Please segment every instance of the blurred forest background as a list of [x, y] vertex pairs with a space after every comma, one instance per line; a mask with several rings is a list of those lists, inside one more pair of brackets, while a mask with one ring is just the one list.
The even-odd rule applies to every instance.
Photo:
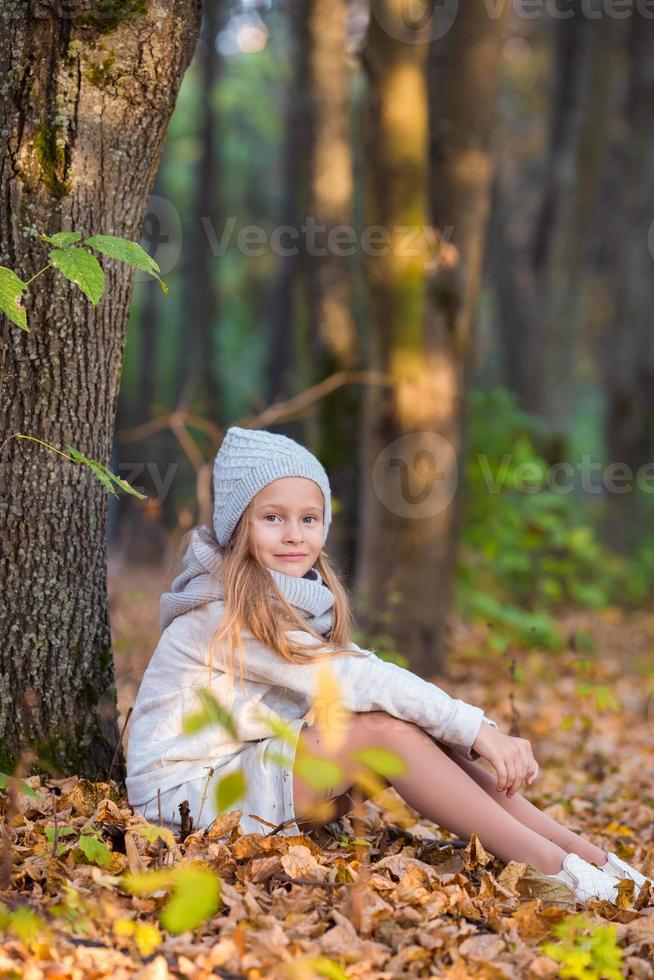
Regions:
[[[524, 4], [403, 4], [339, 0], [293, 3], [280, 0], [206, 0], [200, 38], [170, 124], [141, 242], [159, 263], [171, 290], [166, 297], [147, 274], [136, 274], [111, 468], [149, 494], [145, 502], [126, 496], [110, 502], [110, 562], [115, 587], [136, 574], [143, 615], [155, 629], [159, 593], [175, 572], [183, 532], [209, 518], [211, 465], [226, 426], [260, 425], [301, 440], [322, 458], [333, 483], [335, 518], [326, 547], [353, 588], [366, 639], [378, 652], [425, 672], [442, 666], [452, 607], [468, 621], [484, 624], [491, 649], [500, 654], [516, 644], [557, 650], [567, 642], [557, 622], [560, 610], [642, 607], [650, 602], [654, 569], [652, 427], [654, 275], [654, 20], [634, 4], [627, 16], [606, 3]], [[134, 632], [112, 616], [117, 655]], [[420, 502], [441, 479], [437, 507]]]

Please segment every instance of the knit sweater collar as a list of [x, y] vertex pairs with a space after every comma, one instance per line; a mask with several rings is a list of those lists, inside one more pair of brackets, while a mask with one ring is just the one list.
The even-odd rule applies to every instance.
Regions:
[[[202, 525], [193, 531], [183, 559], [184, 569], [172, 582], [170, 591], [162, 594], [160, 601], [160, 624], [163, 631], [176, 616], [209, 602], [224, 598], [216, 571], [222, 559], [222, 549], [217, 545], [208, 525]], [[312, 566], [303, 577], [292, 576], [271, 568], [267, 569], [284, 596], [313, 629], [325, 637], [330, 633], [333, 623], [334, 596], [316, 568]]]

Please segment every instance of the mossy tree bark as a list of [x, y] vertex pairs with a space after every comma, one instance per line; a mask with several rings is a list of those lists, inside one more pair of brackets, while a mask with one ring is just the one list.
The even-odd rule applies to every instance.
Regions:
[[[3, 4], [0, 20], [6, 42], [0, 55], [3, 90], [0, 133], [0, 261], [26, 280], [46, 264], [48, 248], [37, 235], [62, 230], [112, 234], [138, 241], [168, 122], [199, 31], [201, 0], [135, 0], [129, 3], [75, 4], [33, 5], [27, 0]], [[36, 443], [11, 438], [0, 455], [0, 769], [10, 769], [22, 748], [31, 747], [38, 755], [37, 767], [94, 777], [107, 775], [117, 744], [115, 693], [106, 588], [106, 491], [86, 467], [74, 465]], [[123, 263], [105, 260], [106, 292], [95, 308], [77, 288], [50, 270], [36, 280], [25, 297], [30, 333], [3, 322], [4, 375], [0, 403], [3, 439], [20, 431], [63, 448], [70, 443], [89, 457], [109, 463], [133, 274]], [[122, 775], [122, 759], [113, 775]]]

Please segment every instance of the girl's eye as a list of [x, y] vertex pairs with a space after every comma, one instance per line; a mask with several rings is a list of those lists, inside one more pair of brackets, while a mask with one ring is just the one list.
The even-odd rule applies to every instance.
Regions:
[[[269, 514], [264, 516], [264, 521], [268, 521], [268, 518], [274, 518], [278, 515], [270, 514]], [[317, 518], [313, 515], [307, 515], [307, 516], [310, 520], [317, 521]]]

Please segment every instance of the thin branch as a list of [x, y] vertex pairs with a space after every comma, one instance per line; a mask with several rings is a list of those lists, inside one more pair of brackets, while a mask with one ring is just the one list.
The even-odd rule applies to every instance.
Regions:
[[0, 453], [2, 452], [10, 440], [15, 438], [20, 439], [25, 439], [37, 442], [42, 445], [72, 462], [78, 462], [74, 458], [46, 442], [36, 437], [20, 433], [15, 433], [8, 437], [0, 446]]
[[[262, 428], [299, 411], [345, 384], [349, 383], [374, 384], [386, 387], [393, 387], [394, 383], [393, 377], [382, 372], [366, 371], [341, 371], [334, 374], [290, 399], [275, 403], [257, 414], [251, 414], [240, 419], [235, 424], [245, 428]], [[178, 405], [173, 412], [161, 415], [131, 429], [121, 430], [116, 434], [117, 441], [137, 441], [164, 429], [172, 427], [173, 421], [181, 422], [186, 421], [190, 427], [203, 431], [212, 438], [215, 444], [219, 443], [224, 432], [222, 428], [196, 414], [185, 409]]]
[[126, 728], [133, 710], [133, 706], [130, 706], [125, 719], [120, 736], [113, 755], [107, 778], [107, 782], [111, 779], [112, 773], [123, 739]]

